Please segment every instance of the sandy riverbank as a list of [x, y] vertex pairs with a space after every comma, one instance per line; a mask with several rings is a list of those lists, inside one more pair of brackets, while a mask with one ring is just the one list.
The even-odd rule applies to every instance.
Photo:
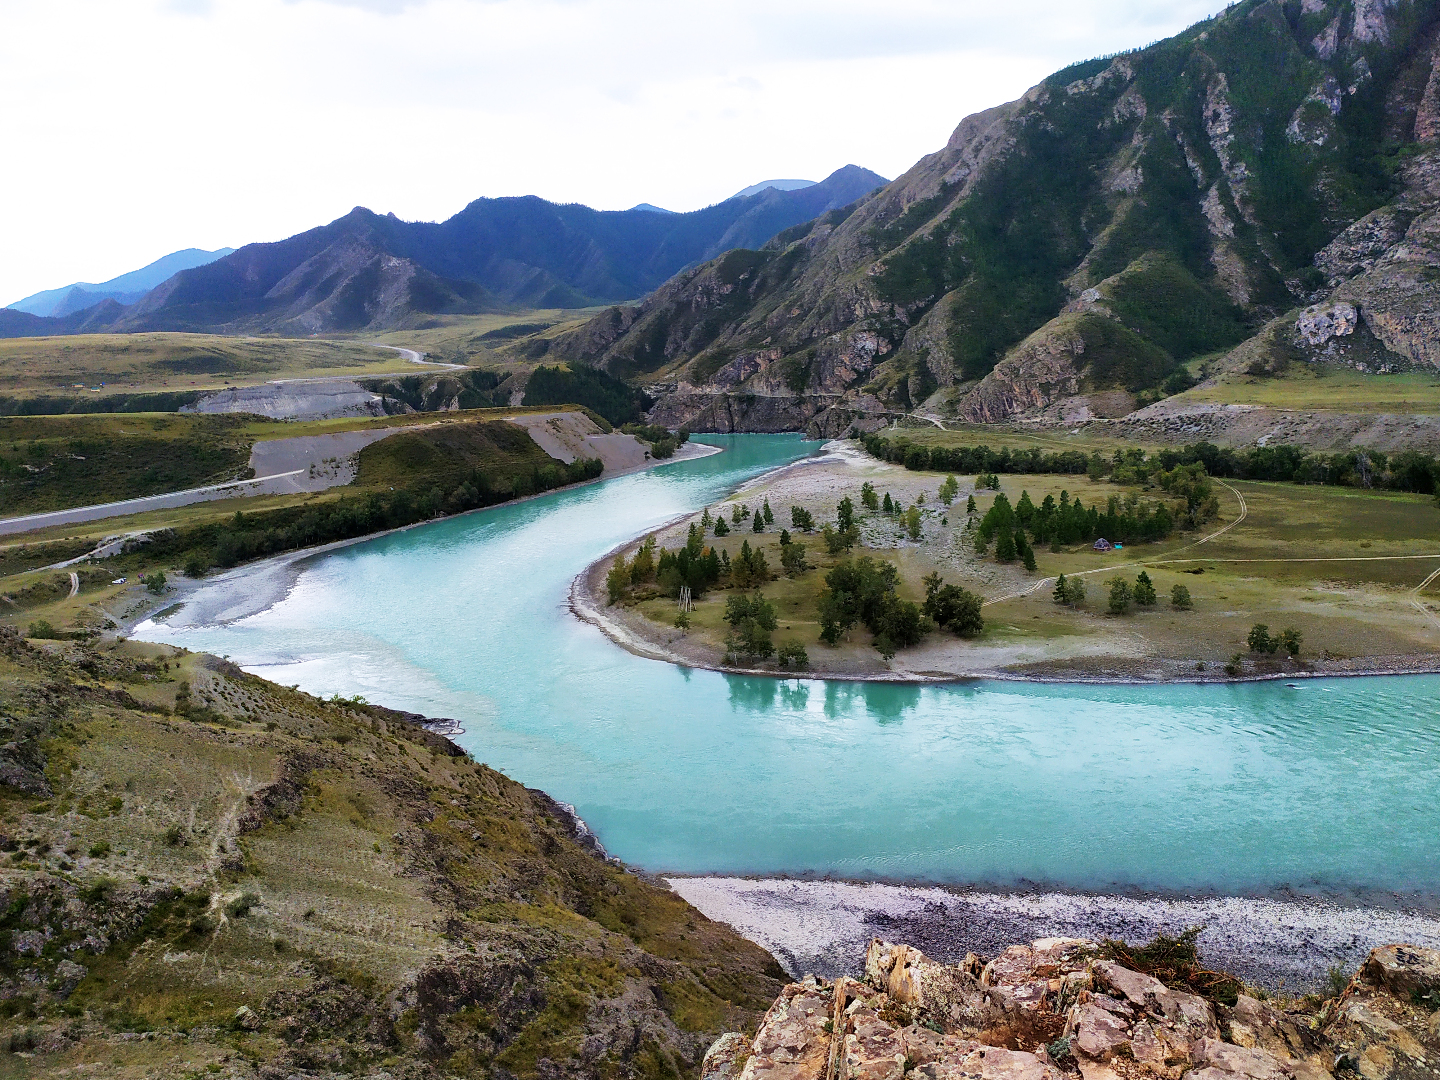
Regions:
[[[1027, 574], [1021, 566], [977, 557], [971, 547], [930, 520], [922, 543], [905, 539], [892, 519], [861, 518], [862, 545], [867, 553], [894, 560], [911, 584], [933, 571], [987, 598], [985, 617], [1000, 630], [977, 640], [963, 640], [940, 630], [886, 664], [859, 629], [856, 640], [833, 648], [820, 644], [808, 627], [809, 676], [857, 680], [929, 682], [985, 678], [1068, 683], [1227, 682], [1383, 674], [1440, 673], [1440, 650], [1430, 654], [1404, 651], [1408, 642], [1377, 638], [1370, 655], [1306, 657], [1299, 661], [1249, 661], [1237, 677], [1225, 673], [1224, 664], [1242, 645], [1251, 618], [1243, 610], [1220, 612], [1238, 629], [1239, 643], [1194, 638], [1193, 625], [1178, 629], [1164, 604], [1161, 610], [1120, 620], [1105, 615], [1099, 574], [1136, 573], [1139, 564], [1151, 551], [1082, 556], [1091, 592], [1089, 610], [1064, 614], [1048, 602], [1054, 578]], [[810, 508], [818, 521], [833, 517], [835, 504], [846, 495], [856, 498], [865, 480], [908, 505], [927, 492], [933, 507], [938, 478], [877, 461], [849, 442], [835, 441], [821, 455], [777, 469], [745, 484], [732, 498], [755, 506], [767, 498], [778, 515], [769, 533], [753, 539], [772, 541], [794, 504]], [[572, 583], [571, 610], [631, 653], [679, 665], [742, 674], [794, 677], [770, 664], [749, 667], [723, 664], [723, 648], [716, 633], [682, 633], [636, 607], [609, 604], [605, 578], [616, 553], [632, 554], [639, 537], [587, 567]], [[660, 546], [676, 549], [699, 514], [682, 516], [654, 533]], [[1371, 621], [1397, 616], [1424, 624], [1409, 604], [1396, 604], [1391, 611], [1377, 611]], [[951, 513], [961, 518], [968, 495], [989, 496], [963, 484]], [[1034, 477], [1004, 477], [1006, 485], [1037, 481]], [[732, 546], [750, 534], [743, 528], [732, 534]], [[815, 552], [817, 537], [796, 536]], [[1030, 630], [1035, 620], [1050, 620], [1046, 630]], [[1353, 605], [1347, 595], [1336, 603], [1337, 610]], [[1084, 478], [1059, 478], [1075, 487]], [[1201, 552], [1221, 554], [1218, 543]], [[783, 625], [775, 640], [788, 637]]]
[[1400, 941], [1440, 948], [1440, 913], [1434, 902], [1394, 896], [1138, 897], [1045, 891], [1009, 892], [882, 884], [722, 877], [667, 877], [672, 889], [710, 918], [728, 924], [776, 956], [792, 975], [858, 976], [870, 937], [909, 942], [938, 961], [955, 962], [970, 952], [990, 956], [1015, 942], [1053, 936], [1149, 941], [1158, 931], [1173, 935], [1193, 926], [1205, 926], [1198, 942], [1206, 962], [1262, 987], [1300, 991], [1320, 987], [1333, 964], [1352, 970], [1373, 946]]
[[[429, 522], [419, 522], [407, 526], [286, 553], [236, 567], [227, 571], [196, 580], [176, 575], [163, 597], [152, 597], [138, 585], [110, 601], [110, 617], [117, 623], [116, 634], [129, 635], [136, 626], [164, 611], [172, 611], [166, 621], [171, 627], [188, 627], [232, 622], [259, 614], [287, 598], [308, 561], [359, 543], [423, 526]], [[694, 442], [683, 444], [670, 459], [659, 460], [643, 457], [619, 463], [596, 479], [470, 511], [455, 517], [479, 514], [640, 471], [723, 452], [723, 448]]]

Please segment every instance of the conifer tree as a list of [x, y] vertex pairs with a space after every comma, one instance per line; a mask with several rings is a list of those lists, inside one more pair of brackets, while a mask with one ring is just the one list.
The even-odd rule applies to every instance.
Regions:
[[1111, 579], [1108, 606], [1112, 614], [1123, 614], [1128, 611], [1133, 599], [1133, 594], [1129, 583], [1122, 578], [1118, 577]]
[[623, 555], [617, 555], [607, 576], [607, 589], [610, 605], [616, 603], [623, 595], [630, 582], [630, 569]]
[[1153, 607], [1157, 601], [1157, 593], [1152, 581], [1146, 571], [1142, 570], [1137, 577], [1133, 592], [1134, 603], [1141, 607]]

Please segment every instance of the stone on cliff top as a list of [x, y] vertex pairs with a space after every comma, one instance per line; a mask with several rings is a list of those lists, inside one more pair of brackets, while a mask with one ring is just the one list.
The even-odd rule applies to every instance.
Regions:
[[1066, 1080], [1065, 1073], [1031, 1053], [990, 1046], [979, 1046], [961, 1058], [949, 1058], [916, 1068], [911, 1075], [927, 1080]]
[[743, 1059], [749, 1056], [751, 1043], [743, 1034], [736, 1032], [728, 1032], [720, 1036], [711, 1046], [704, 1056], [701, 1068], [701, 1080], [732, 1080], [743, 1066]]
[[1124, 1048], [1128, 1048], [1131, 1041], [1130, 1029], [1124, 1018], [1096, 1004], [1087, 1002], [1075, 1006], [1070, 1014], [1065, 1033], [1074, 1050], [1088, 1058], [1099, 1061], [1108, 1061]]
[[1237, 1045], [1265, 1050], [1282, 1057], [1299, 1057], [1313, 1048], [1304, 1032], [1282, 1012], [1248, 994], [1239, 994], [1235, 1003], [1226, 1013], [1229, 1038]]
[[813, 983], [787, 985], [763, 1019], [752, 1045], [752, 1055], [746, 1062], [741, 1073], [742, 1080], [817, 1080], [826, 1074], [831, 1038], [827, 1028], [833, 1001], [833, 988], [823, 988]]
[[926, 1011], [943, 1027], [951, 1029], [978, 1021], [983, 1007], [982, 995], [974, 971], [980, 965], [972, 955], [959, 965], [942, 965], [930, 960], [918, 950], [902, 944], [896, 945], [877, 938], [872, 940], [866, 955], [866, 980], [875, 988], [883, 991], [894, 1001]]
[[904, 1080], [907, 1052], [900, 1031], [893, 1025], [881, 1019], [875, 1010], [867, 1008], [858, 1011], [849, 1018], [849, 1033], [845, 1035], [842, 1075], [848, 1080]]
[[1078, 1080], [1125, 1080], [1332, 1080], [1332, 1072], [1365, 1080], [1416, 1080], [1440, 1075], [1440, 1012], [1433, 1017], [1412, 994], [1440, 984], [1440, 952], [1396, 946], [1375, 950], [1343, 997], [1316, 1014], [1289, 1013], [1243, 993], [1231, 1007], [1215, 1007], [1207, 1000], [1105, 959], [1095, 942], [1052, 938], [1008, 949], [983, 966], [972, 956], [961, 965], [939, 965], [911, 947], [875, 939], [866, 956], [867, 981], [807, 982], [787, 986], [766, 1016], [752, 1044], [733, 1034], [722, 1037], [705, 1057], [702, 1080]]
[[1215, 1038], [1204, 1038], [1197, 1043], [1192, 1051], [1192, 1059], [1203, 1071], [1213, 1067], [1229, 1077], [1243, 1077], [1249, 1080], [1289, 1080], [1290, 1070], [1276, 1057], [1262, 1050], [1227, 1043]]
[[1440, 989], [1440, 951], [1397, 944], [1373, 949], [1362, 968], [1362, 977], [1374, 985], [1381, 986], [1398, 995], [1433, 992]]

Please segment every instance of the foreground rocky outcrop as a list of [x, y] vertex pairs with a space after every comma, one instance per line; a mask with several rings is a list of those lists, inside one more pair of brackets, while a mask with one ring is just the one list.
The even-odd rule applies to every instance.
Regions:
[[939, 965], [911, 947], [875, 939], [867, 952], [864, 980], [841, 978], [829, 984], [812, 978], [784, 987], [752, 1039], [730, 1032], [713, 1044], [703, 1063], [703, 1080], [901, 1080], [912, 1075], [929, 1080], [1107, 1080], [1152, 1077], [1162, 1080], [1317, 1080], [1350, 1076], [1373, 1080], [1440, 1076], [1440, 952], [1397, 945], [1374, 950], [1340, 995], [1274, 1003], [1248, 994], [1226, 976], [1194, 968], [1175, 986], [1112, 959], [1129, 953], [1114, 944], [1054, 937], [1011, 947], [988, 961], [970, 955], [961, 964]]

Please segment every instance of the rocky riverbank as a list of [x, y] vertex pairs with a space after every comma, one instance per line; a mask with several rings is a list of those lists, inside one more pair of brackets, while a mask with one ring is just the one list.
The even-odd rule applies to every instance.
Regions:
[[912, 1075], [921, 1080], [1324, 1080], [1339, 1076], [1381, 1080], [1440, 1076], [1440, 952], [1400, 944], [1374, 949], [1355, 974], [1339, 973], [1326, 994], [1284, 999], [1249, 994], [1234, 978], [1204, 968], [1186, 938], [1158, 941], [1145, 949], [1073, 938], [1048, 938], [1009, 947], [988, 959], [972, 954], [955, 964], [938, 964], [916, 949], [876, 938], [866, 951], [863, 978], [822, 981], [811, 977], [783, 988], [752, 1038], [734, 1031], [714, 1042], [701, 1067], [704, 1080], [898, 1080]]
[[939, 962], [958, 962], [970, 953], [994, 955], [1011, 943], [1039, 937], [1116, 938], [1142, 943], [1160, 934], [1177, 936], [1191, 927], [1202, 927], [1197, 943], [1207, 962], [1269, 992], [1313, 992], [1324, 988], [1330, 968], [1354, 969], [1374, 947], [1398, 940], [1440, 950], [1440, 904], [1435, 896], [1346, 890], [1278, 891], [1262, 896], [1121, 895], [1038, 890], [993, 890], [884, 883], [708, 876], [671, 876], [669, 886], [709, 917], [732, 926], [775, 956], [792, 976], [860, 977], [866, 943], [876, 935], [907, 941]]

